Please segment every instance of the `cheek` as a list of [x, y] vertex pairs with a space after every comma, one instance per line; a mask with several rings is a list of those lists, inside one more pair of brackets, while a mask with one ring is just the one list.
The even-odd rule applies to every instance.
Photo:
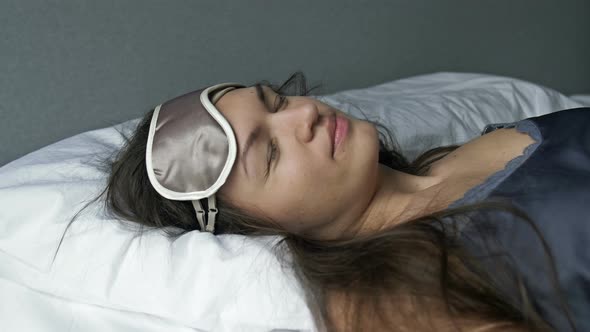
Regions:
[[236, 173], [233, 169], [232, 172], [224, 184], [222, 185], [217, 194], [223, 199], [228, 202], [239, 207], [244, 207], [251, 203], [244, 200], [244, 198], [249, 197], [253, 197], [253, 191], [252, 193], [253, 186], [249, 183], [244, 178], [240, 178], [240, 174], [236, 174]]
[[280, 161], [284, 163], [281, 168], [277, 168], [273, 182], [269, 189], [264, 192], [265, 200], [268, 210], [278, 222], [290, 228], [297, 227], [298, 223], [306, 223], [315, 218], [319, 213], [318, 209], [316, 205], [321, 203], [328, 195], [330, 187], [327, 183], [321, 168], [308, 161], [296, 160], [285, 160], [286, 158]]
[[296, 202], [306, 201], [312, 199], [318, 199], [324, 197], [332, 191], [337, 191], [342, 182], [343, 169], [338, 165], [327, 160], [316, 157], [306, 156], [300, 155], [300, 159], [295, 156], [291, 156], [282, 160], [283, 164], [277, 168], [276, 177], [271, 189], [280, 195], [288, 195]]
[[354, 194], [346, 180], [346, 170], [339, 165], [325, 160], [321, 162], [311, 160], [303, 161], [291, 160], [285, 164], [272, 188], [275, 193], [268, 195], [270, 200], [275, 202], [273, 210], [280, 212], [284, 219], [294, 223], [302, 222], [311, 223], [324, 221], [330, 216], [334, 215], [334, 210], [345, 208], [347, 194]]

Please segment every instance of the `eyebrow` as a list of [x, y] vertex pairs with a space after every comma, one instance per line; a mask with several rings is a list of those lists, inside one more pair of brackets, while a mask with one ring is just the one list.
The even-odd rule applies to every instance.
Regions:
[[264, 93], [262, 88], [260, 84], [256, 84], [255, 86], [257, 94], [258, 99], [264, 104], [266, 105], [266, 96]]
[[[250, 176], [247, 170], [246, 163], [246, 159], [247, 153], [255, 141], [260, 137], [261, 130], [260, 126], [257, 126], [248, 136], [244, 145], [243, 151], [240, 156], [240, 160], [242, 164], [244, 170], [249, 178]], [[265, 95], [260, 85], [256, 84], [255, 86], [258, 99], [266, 106], [266, 100]]]

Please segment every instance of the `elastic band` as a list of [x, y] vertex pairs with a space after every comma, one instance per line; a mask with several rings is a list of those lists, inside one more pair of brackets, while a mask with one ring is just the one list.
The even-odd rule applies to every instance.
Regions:
[[216, 215], [218, 211], [216, 207], [216, 202], [215, 195], [212, 195], [208, 197], [208, 214], [206, 230], [212, 233], [214, 233], [215, 222], [216, 220]]
[[204, 216], [205, 211], [204, 210], [200, 201], [201, 200], [191, 200], [192, 204], [196, 212], [196, 215], [200, 226], [200, 230], [203, 231], [205, 229]]
[[200, 230], [209, 232], [214, 233], [214, 229], [216, 217], [217, 212], [215, 195], [208, 196], [208, 204], [207, 225], [205, 226], [204, 216], [205, 212], [203, 208], [200, 200], [193, 200], [191, 201], [196, 212], [196, 215], [200, 226]]

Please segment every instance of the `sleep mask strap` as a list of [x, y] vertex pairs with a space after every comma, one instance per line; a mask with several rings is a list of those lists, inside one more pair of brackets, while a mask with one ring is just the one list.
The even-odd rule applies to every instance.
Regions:
[[212, 195], [208, 197], [208, 212], [207, 225], [205, 229], [207, 231], [214, 233], [214, 230], [216, 215], [218, 211], [216, 207], [216, 200], [215, 195]]
[[191, 202], [196, 212], [197, 219], [199, 223], [200, 227], [201, 232], [205, 229], [204, 214], [205, 212], [200, 201], [201, 200], [191, 200]]
[[208, 202], [206, 226], [205, 225], [204, 214], [205, 216], [205, 211], [200, 200], [193, 200], [191, 201], [196, 213], [197, 219], [199, 223], [201, 231], [206, 231], [214, 233], [214, 229], [215, 225], [216, 217], [218, 210], [216, 207], [216, 200], [215, 195], [212, 195], [207, 198]]

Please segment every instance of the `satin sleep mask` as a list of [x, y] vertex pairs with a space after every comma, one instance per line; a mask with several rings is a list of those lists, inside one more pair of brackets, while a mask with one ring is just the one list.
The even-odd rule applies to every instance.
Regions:
[[[229, 123], [214, 104], [227, 92], [245, 86], [234, 83], [222, 83], [184, 94], [158, 105], [153, 112], [149, 132], [146, 151], [146, 164], [149, 180], [156, 191], [165, 198], [172, 200], [191, 200], [197, 216], [201, 231], [214, 232], [216, 212], [215, 192], [225, 183], [235, 161], [237, 152], [237, 144], [234, 132]], [[201, 200], [207, 198], [207, 219]]]

